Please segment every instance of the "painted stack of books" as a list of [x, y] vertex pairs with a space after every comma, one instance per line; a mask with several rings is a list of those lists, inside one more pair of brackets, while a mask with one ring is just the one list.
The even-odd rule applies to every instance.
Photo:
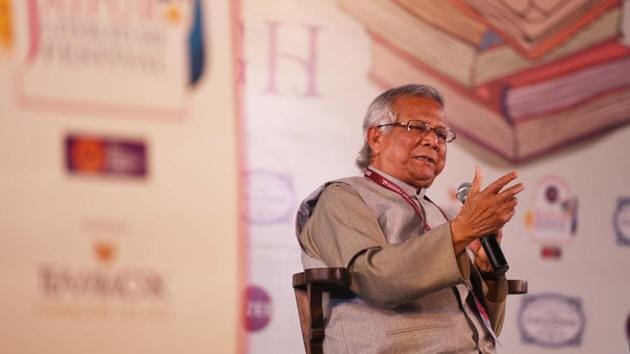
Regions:
[[439, 88], [446, 98], [448, 122], [460, 133], [512, 162], [524, 161], [621, 125], [630, 121], [630, 48], [621, 43], [621, 2], [617, 0], [374, 0], [367, 1], [338, 0], [342, 9], [361, 22], [372, 39], [370, 78], [387, 88], [408, 83], [425, 83]]

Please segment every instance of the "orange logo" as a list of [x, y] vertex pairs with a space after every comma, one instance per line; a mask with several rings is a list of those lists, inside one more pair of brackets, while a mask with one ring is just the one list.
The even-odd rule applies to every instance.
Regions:
[[71, 148], [71, 160], [77, 170], [84, 172], [99, 172], [104, 170], [106, 165], [106, 155], [104, 143], [102, 140], [94, 138], [81, 138], [75, 140]]
[[181, 20], [182, 16], [182, 9], [178, 6], [175, 4], [169, 4], [164, 13], [165, 18], [170, 22], [174, 24], [178, 24]]
[[116, 252], [116, 248], [113, 244], [102, 241], [95, 241], [93, 245], [93, 249], [96, 257], [99, 262], [103, 264], [110, 264], [113, 260], [115, 256]]
[[0, 46], [6, 50], [11, 49], [13, 36], [12, 29], [11, 4], [11, 0], [0, 0]]

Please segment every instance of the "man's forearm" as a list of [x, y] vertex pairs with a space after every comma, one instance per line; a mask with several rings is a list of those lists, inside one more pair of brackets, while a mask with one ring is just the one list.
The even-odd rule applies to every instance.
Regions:
[[350, 266], [353, 277], [353, 291], [367, 301], [381, 307], [392, 308], [405, 303], [413, 301], [431, 292], [452, 286], [464, 281], [452, 248], [448, 223], [419, 236], [412, 238], [402, 244], [389, 245], [385, 247], [370, 249], [356, 256]]

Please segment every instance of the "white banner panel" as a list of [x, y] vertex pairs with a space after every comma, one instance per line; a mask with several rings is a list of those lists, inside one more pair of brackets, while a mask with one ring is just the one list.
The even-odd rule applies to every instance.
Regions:
[[245, 271], [239, 258], [239, 160], [235, 52], [233, 33], [239, 4], [220, 1], [168, 1], [146, 0], [122, 1], [0, 1], [0, 258], [0, 345], [2, 353], [231, 353], [239, 351], [241, 334], [240, 315], [241, 283]]

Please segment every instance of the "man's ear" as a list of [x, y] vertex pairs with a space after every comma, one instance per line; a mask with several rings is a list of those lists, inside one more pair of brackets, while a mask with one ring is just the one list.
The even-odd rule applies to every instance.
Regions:
[[380, 128], [374, 127], [370, 127], [367, 132], [367, 142], [371, 149], [373, 154], [376, 155], [381, 151], [383, 138], [383, 133]]

